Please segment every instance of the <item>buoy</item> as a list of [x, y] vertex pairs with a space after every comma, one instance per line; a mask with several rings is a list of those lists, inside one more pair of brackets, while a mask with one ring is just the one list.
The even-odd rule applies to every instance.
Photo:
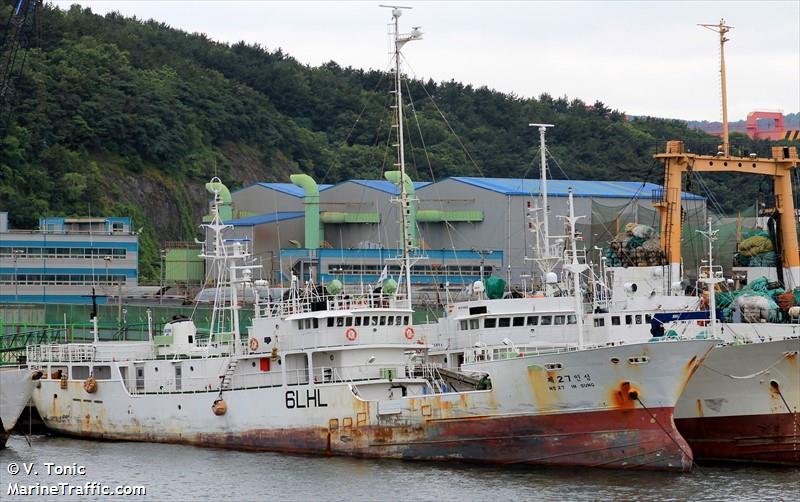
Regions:
[[278, 351], [277, 347], [273, 346], [271, 352], [271, 359], [274, 361], [278, 359]]
[[62, 390], [66, 390], [68, 386], [68, 379], [67, 375], [62, 375], [60, 379], [60, 387]]
[[350, 327], [352, 328], [348, 328], [345, 332], [346, 339], [350, 341], [355, 341], [358, 335], [357, 331], [354, 328]]
[[249, 343], [249, 347], [251, 352], [255, 352], [257, 351], [259, 347], [259, 343], [258, 339], [254, 338], [250, 338]]
[[83, 384], [84, 390], [88, 393], [95, 393], [97, 389], [97, 382], [95, 378], [91, 376], [85, 380]]
[[212, 410], [215, 415], [220, 416], [226, 414], [227, 410], [227, 406], [226, 402], [222, 399], [216, 399], [212, 405]]
[[405, 328], [404, 333], [405, 338], [409, 340], [413, 339], [415, 335], [415, 332], [413, 328], [409, 326], [410, 327]]

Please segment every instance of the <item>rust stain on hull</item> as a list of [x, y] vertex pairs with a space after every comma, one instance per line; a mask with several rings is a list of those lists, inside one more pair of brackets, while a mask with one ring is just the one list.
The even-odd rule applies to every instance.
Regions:
[[[485, 418], [478, 420], [432, 420], [411, 424], [353, 426], [349, 428], [261, 429], [238, 433], [201, 434], [189, 436], [174, 432], [162, 434], [135, 432], [123, 434], [97, 430], [89, 431], [81, 435], [104, 439], [179, 443], [231, 449], [321, 455], [341, 455], [370, 458], [387, 458], [440, 461], [445, 460], [493, 464], [516, 464], [680, 471], [689, 471], [693, 462], [688, 447], [674, 427], [672, 408], [656, 408], [648, 410], [611, 410], [531, 416], [512, 416]], [[665, 428], [672, 437], [667, 436], [661, 426]]]

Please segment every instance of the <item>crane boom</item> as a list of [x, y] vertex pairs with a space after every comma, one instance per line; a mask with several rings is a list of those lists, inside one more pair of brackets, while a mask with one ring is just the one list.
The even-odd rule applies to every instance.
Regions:
[[697, 155], [686, 152], [682, 141], [668, 141], [665, 153], [656, 154], [655, 158], [663, 162], [665, 166], [664, 190], [654, 203], [658, 210], [661, 218], [661, 246], [665, 253], [670, 266], [670, 281], [680, 276], [682, 223], [681, 212], [681, 189], [683, 172], [738, 172], [772, 177], [780, 228], [780, 238], [782, 253], [780, 265], [783, 269], [785, 287], [800, 287], [800, 247], [798, 246], [797, 221], [792, 190], [792, 170], [798, 168], [799, 161], [796, 147], [772, 147], [772, 158], [765, 158]]

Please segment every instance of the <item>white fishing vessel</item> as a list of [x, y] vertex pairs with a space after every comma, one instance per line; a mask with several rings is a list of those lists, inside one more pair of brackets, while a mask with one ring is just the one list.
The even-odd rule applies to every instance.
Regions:
[[[436, 366], [419, 361], [429, 347], [412, 326], [408, 212], [410, 202], [402, 181], [405, 177], [399, 52], [403, 44], [422, 37], [417, 27], [409, 35], [398, 32], [400, 8], [393, 8], [398, 153], [403, 240], [401, 292], [391, 280], [367, 291], [344, 291], [336, 280], [323, 287], [293, 279], [287, 291], [275, 297], [269, 283], [254, 278], [258, 270], [248, 251], [248, 241], [224, 239], [227, 226], [220, 221], [216, 195], [203, 254], [211, 263], [215, 288], [215, 306], [209, 335], [199, 334], [192, 319], [176, 318], [147, 341], [32, 346], [27, 349], [28, 363], [46, 374], [32, 397], [45, 424], [54, 431], [83, 437], [184, 443], [229, 448], [335, 455], [435, 460], [451, 459], [485, 463], [567, 465], [688, 471], [692, 463], [691, 451], [673, 427], [671, 416], [676, 399], [713, 344], [706, 340], [595, 346], [576, 341], [522, 355], [509, 351], [486, 357], [476, 351], [460, 372], [442, 375]], [[244, 337], [239, 325], [240, 296], [248, 288], [256, 299], [253, 320]], [[476, 383], [481, 390], [452, 391], [445, 378]]]
[[21, 415], [28, 404], [33, 392], [36, 382], [41, 375], [39, 371], [34, 371], [25, 366], [6, 366], [0, 368], [0, 448], [5, 447], [7, 440]]

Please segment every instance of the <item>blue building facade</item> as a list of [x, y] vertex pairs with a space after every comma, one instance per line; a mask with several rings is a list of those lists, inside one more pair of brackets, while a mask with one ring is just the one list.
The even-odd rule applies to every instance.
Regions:
[[0, 227], [0, 303], [90, 303], [93, 288], [99, 303], [104, 303], [106, 296], [117, 295], [119, 290], [138, 286], [138, 236], [132, 230], [130, 217], [78, 218], [49, 217], [40, 219], [39, 228], [35, 230], [9, 229], [7, 224]]

